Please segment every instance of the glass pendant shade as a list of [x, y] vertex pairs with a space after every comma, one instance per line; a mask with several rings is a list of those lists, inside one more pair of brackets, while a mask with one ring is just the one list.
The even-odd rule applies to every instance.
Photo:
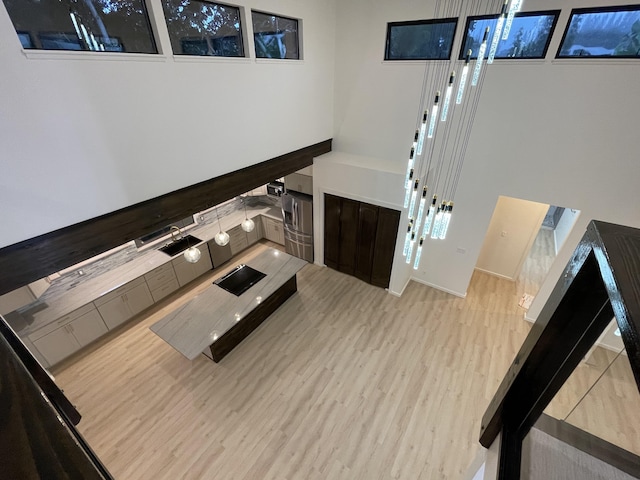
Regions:
[[419, 132], [418, 140], [417, 145], [417, 154], [421, 156], [422, 152], [424, 144], [424, 139], [426, 130], [427, 122], [427, 118], [428, 114], [426, 110], [425, 109], [423, 116], [423, 118]]
[[201, 257], [201, 251], [196, 247], [189, 247], [183, 254], [187, 262], [192, 263], [196, 263]]
[[446, 90], [444, 102], [441, 115], [441, 121], [445, 122], [447, 118], [452, 94], [453, 86], [455, 79], [455, 72], [451, 72], [449, 83]]
[[494, 33], [489, 51], [489, 55], [487, 61], [488, 64], [492, 64], [494, 60], [497, 50], [505, 20], [505, 15], [504, 13], [499, 16], [496, 26], [496, 29]]
[[440, 90], [436, 94], [434, 104], [432, 108], [432, 112], [427, 135], [428, 138], [433, 138], [436, 122], [438, 114], [439, 105], [438, 105], [440, 97]]
[[437, 195], [433, 195], [432, 203], [427, 212], [424, 228], [421, 236], [426, 238], [429, 234], [433, 221], [435, 215], [435, 211], [436, 207], [435, 206], [437, 202]]
[[220, 246], [226, 246], [229, 242], [229, 237], [228, 233], [224, 231], [221, 231], [215, 235], [215, 242]]
[[411, 220], [408, 226], [404, 245], [403, 254], [406, 258], [409, 248], [409, 246], [411, 238], [412, 225], [412, 221]]
[[431, 236], [432, 239], [436, 239], [439, 238], [439, 234], [442, 221], [443, 212], [441, 207], [438, 207], [438, 210], [435, 216], [432, 229]]
[[422, 250], [423, 246], [424, 238], [420, 237], [419, 243], [414, 262], [413, 269], [416, 270], [418, 269], [420, 262]]
[[487, 27], [485, 31], [483, 41], [479, 49], [479, 50], [474, 69], [472, 81], [472, 86], [477, 86], [479, 80], [480, 74], [484, 60], [484, 56], [486, 52], [487, 44], [487, 39], [489, 31], [489, 27]]
[[466, 84], [468, 75], [470, 57], [472, 53], [472, 50], [468, 50], [465, 61], [460, 80], [457, 94], [456, 99], [456, 104], [461, 104], [464, 94]]
[[405, 188], [408, 189], [410, 188], [412, 177], [413, 179], [414, 154], [415, 152], [413, 148], [412, 147], [410, 154], [409, 161], [408, 160], [407, 170], [405, 178]]
[[407, 254], [406, 259], [406, 264], [410, 264], [415, 243], [415, 232], [412, 232], [411, 236], [411, 240], [410, 240]]
[[502, 36], [502, 40], [506, 40], [508, 39], [515, 14], [520, 11], [523, 1], [521, 0], [512, 0], [512, 2], [508, 12], [507, 17]]
[[419, 180], [415, 180], [413, 191], [412, 191], [410, 204], [408, 212], [408, 218], [412, 218], [413, 217], [413, 213], [415, 206], [417, 197], [417, 193], [419, 184]]
[[245, 220], [241, 223], [241, 227], [243, 231], [248, 232], [246, 233], [253, 231], [255, 227], [255, 222], [251, 219], [245, 218]]

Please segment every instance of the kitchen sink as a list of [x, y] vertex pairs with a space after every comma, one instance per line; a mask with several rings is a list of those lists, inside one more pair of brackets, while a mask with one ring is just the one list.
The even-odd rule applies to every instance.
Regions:
[[203, 241], [191, 235], [187, 235], [176, 241], [172, 242], [158, 249], [169, 256], [174, 256], [186, 250], [191, 246], [195, 246]]

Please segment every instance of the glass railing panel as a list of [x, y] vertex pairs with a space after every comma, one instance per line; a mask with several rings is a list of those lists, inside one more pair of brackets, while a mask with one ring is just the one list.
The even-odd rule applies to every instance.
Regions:
[[640, 396], [629, 361], [626, 350], [623, 350], [596, 383], [567, 417], [567, 422], [589, 433], [636, 455], [640, 455]]
[[565, 420], [593, 387], [610, 366], [624, 348], [622, 341], [616, 334], [617, 322], [613, 319], [603, 334], [568, 379], [547, 407], [544, 413], [559, 420]]

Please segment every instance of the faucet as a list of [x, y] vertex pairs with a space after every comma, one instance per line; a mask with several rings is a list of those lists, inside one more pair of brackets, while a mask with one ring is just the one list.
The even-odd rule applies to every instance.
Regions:
[[182, 236], [182, 234], [180, 228], [177, 226], [171, 226], [170, 228], [171, 238], [172, 242], [176, 241], [175, 236], [175, 232], [177, 229], [178, 234], [178, 238], [179, 240]]

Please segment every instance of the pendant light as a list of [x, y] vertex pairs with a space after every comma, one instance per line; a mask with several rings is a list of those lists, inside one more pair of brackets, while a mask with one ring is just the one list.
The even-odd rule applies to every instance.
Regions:
[[196, 263], [201, 257], [201, 251], [196, 247], [189, 247], [183, 254], [187, 262], [192, 263]]
[[255, 226], [255, 224], [253, 220], [252, 219], [248, 219], [246, 205], [246, 195], [244, 201], [245, 219], [242, 221], [241, 226], [242, 230], [248, 233], [254, 230]]
[[222, 230], [221, 225], [218, 209], [217, 205], [216, 207], [216, 213], [219, 225], [219, 233], [216, 234], [214, 238], [215, 242], [220, 246], [226, 246], [229, 242], [229, 236], [227, 232]]
[[496, 55], [499, 42], [501, 38], [506, 15], [507, 15], [507, 6], [510, 0], [505, 0], [505, 3], [503, 5], [502, 10], [497, 22], [494, 34], [492, 40], [487, 61], [488, 64], [492, 64]]
[[455, 71], [452, 71], [450, 75], [449, 83], [446, 90], [444, 103], [441, 116], [441, 121], [446, 121], [449, 109], [455, 77]]
[[472, 49], [469, 49], [466, 56], [465, 61], [460, 80], [459, 85], [458, 91], [456, 99], [456, 104], [461, 104], [462, 102], [468, 75], [470, 57], [472, 53]]
[[474, 70], [472, 81], [472, 86], [477, 86], [480, 76], [480, 74], [484, 60], [484, 56], [486, 52], [488, 35], [491, 28], [487, 27], [484, 33], [483, 40], [479, 50], [475, 65]]
[[509, 36], [511, 28], [515, 15], [515, 14], [519, 12], [522, 6], [522, 0], [512, 0], [511, 5], [509, 9], [506, 22], [503, 31], [502, 40], [507, 40]]

